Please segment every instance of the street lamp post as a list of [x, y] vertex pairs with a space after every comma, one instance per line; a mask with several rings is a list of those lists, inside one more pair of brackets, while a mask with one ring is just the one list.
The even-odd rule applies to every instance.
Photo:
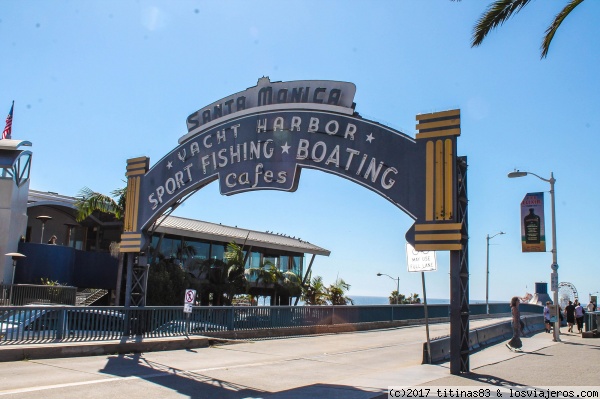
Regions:
[[396, 304], [398, 304], [399, 296], [400, 295], [399, 290], [399, 281], [400, 277], [395, 278], [389, 275], [381, 273], [377, 273], [377, 276], [386, 276], [393, 280], [397, 281], [397, 289]]
[[66, 246], [70, 246], [70, 241], [73, 234], [73, 228], [77, 226], [78, 226], [78, 224], [70, 223], [64, 223], [65, 227], [66, 225], [68, 230], [67, 233]]
[[9, 306], [12, 305], [12, 301], [13, 289], [15, 275], [16, 267], [17, 260], [21, 258], [25, 258], [26, 256], [20, 253], [7, 253], [6, 256], [10, 256], [12, 258], [13, 264], [13, 269], [9, 299]]
[[512, 178], [522, 177], [530, 174], [550, 184], [551, 211], [552, 221], [552, 248], [553, 262], [551, 266], [551, 288], [554, 293], [553, 300], [555, 307], [555, 323], [554, 328], [553, 341], [560, 342], [559, 332], [560, 326], [560, 320], [558, 296], [558, 272], [556, 234], [555, 203], [555, 191], [554, 187], [556, 179], [554, 177], [552, 171], [548, 180], [532, 172], [515, 171], [509, 173], [507, 177]]
[[486, 237], [487, 245], [487, 250], [486, 255], [487, 259], [486, 262], [486, 312], [489, 316], [490, 313], [489, 308], [489, 241], [495, 237], [499, 235], [502, 235], [506, 233], [502, 232], [502, 231], [490, 237], [488, 233]]
[[40, 220], [42, 224], [41, 231], [41, 236], [40, 243], [43, 243], [44, 230], [45, 224], [47, 221], [52, 219], [52, 217], [48, 216], [37, 216], [36, 219]]

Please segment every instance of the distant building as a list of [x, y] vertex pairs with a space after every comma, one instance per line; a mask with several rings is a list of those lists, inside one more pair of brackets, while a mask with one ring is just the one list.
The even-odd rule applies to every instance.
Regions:
[[[116, 287], [118, 268], [116, 252], [111, 257], [111, 250], [120, 239], [122, 223], [111, 215], [96, 212], [81, 223], [76, 222], [76, 198], [55, 193], [30, 190], [27, 203], [27, 225], [23, 240], [19, 245], [19, 251], [27, 256], [17, 270], [14, 283], [39, 284], [43, 277], [65, 285], [114, 291]], [[262, 232], [174, 216], [163, 216], [152, 235], [152, 256], [159, 256], [179, 262], [185, 268], [191, 257], [197, 260], [212, 259], [224, 260], [227, 244], [233, 241], [250, 251], [247, 257], [246, 268], [258, 267], [263, 261], [269, 261], [283, 272], [291, 271], [300, 276], [305, 276], [305, 255], [312, 255], [311, 263], [316, 255], [329, 256], [330, 251], [300, 239], [267, 232]], [[269, 288], [255, 285], [250, 290], [256, 295], [269, 296]], [[47, 242], [53, 235], [57, 237], [57, 245], [48, 245]], [[288, 304], [289, 298], [277, 301], [273, 303]]]
[[[53, 192], [30, 191], [31, 141], [4, 139], [0, 142], [0, 256], [17, 252], [26, 256], [18, 260], [14, 268], [12, 256], [3, 256], [0, 262], [0, 282], [20, 284], [40, 284], [44, 279], [79, 288], [101, 290], [113, 295], [119, 282], [118, 246], [121, 236], [123, 223], [112, 215], [95, 212], [84, 221], [77, 222], [76, 198]], [[184, 270], [191, 257], [196, 260], [211, 259], [223, 259], [227, 244], [234, 241], [248, 252], [246, 268], [255, 267], [268, 260], [283, 272], [290, 271], [305, 277], [305, 256], [311, 254], [309, 269], [316, 255], [328, 256], [330, 251], [305, 241], [284, 235], [262, 232], [172, 216], [163, 216], [152, 233], [151, 255], [160, 256], [181, 264]], [[267, 296], [271, 288], [255, 284], [250, 288], [256, 295]], [[274, 303], [284, 304], [290, 298], [278, 298]], [[52, 236], [56, 236], [55, 245], [49, 242]], [[104, 294], [104, 305], [111, 296]]]

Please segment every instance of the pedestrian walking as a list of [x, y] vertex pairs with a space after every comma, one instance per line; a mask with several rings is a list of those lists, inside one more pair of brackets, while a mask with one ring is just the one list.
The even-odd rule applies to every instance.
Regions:
[[590, 301], [587, 306], [587, 308], [588, 312], [592, 312], [596, 311], [596, 306], [593, 300], [590, 300]]
[[575, 317], [579, 333], [582, 333], [583, 325], [583, 320], [585, 312], [578, 300], [576, 300], [575, 303]]
[[522, 328], [520, 316], [519, 306], [520, 302], [519, 298], [515, 296], [511, 300], [510, 304], [511, 308], [512, 319], [513, 335], [510, 341], [506, 345], [510, 350], [515, 351], [520, 351], [522, 347], [522, 342], [520, 338], [522, 334]]
[[551, 318], [549, 305], [552, 303], [549, 301], [547, 301], [545, 306], [543, 310], [544, 321], [545, 325], [545, 332], [550, 334], [551, 330], [551, 322], [550, 320]]
[[572, 302], [573, 301], [569, 301], [567, 306], [565, 308], [565, 315], [567, 322], [568, 328], [568, 332], [573, 332], [573, 327], [575, 323], [575, 307]]

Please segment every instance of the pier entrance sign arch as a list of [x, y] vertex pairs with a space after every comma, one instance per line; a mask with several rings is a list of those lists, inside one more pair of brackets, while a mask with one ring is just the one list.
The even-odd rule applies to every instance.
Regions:
[[[297, 189], [302, 169], [309, 168], [337, 175], [375, 192], [392, 203], [412, 218], [414, 223], [406, 234], [406, 240], [418, 250], [448, 250], [458, 255], [453, 257], [457, 276], [466, 269], [466, 159], [456, 155], [457, 139], [460, 135], [460, 109], [416, 115], [416, 137], [359, 116], [354, 101], [356, 86], [348, 82], [315, 80], [307, 81], [273, 82], [262, 77], [255, 86], [217, 101], [189, 115], [187, 119], [187, 133], [179, 139], [178, 145], [151, 167], [147, 156], [127, 160], [127, 196], [124, 227], [120, 250], [128, 254], [128, 276], [126, 304], [144, 305], [147, 267], [142, 260], [133, 266], [133, 254], [144, 254], [150, 241], [150, 233], [159, 218], [198, 190], [218, 179], [221, 194], [230, 195], [257, 190], [276, 190], [293, 192]], [[455, 316], [468, 331], [468, 279], [453, 284], [451, 275], [451, 293], [456, 292]], [[456, 362], [456, 372], [468, 371], [468, 333], [465, 346], [452, 351], [452, 355], [466, 353], [466, 358]], [[142, 265], [142, 276], [130, 278], [131, 268]], [[134, 297], [132, 285], [137, 285], [138, 291]]]

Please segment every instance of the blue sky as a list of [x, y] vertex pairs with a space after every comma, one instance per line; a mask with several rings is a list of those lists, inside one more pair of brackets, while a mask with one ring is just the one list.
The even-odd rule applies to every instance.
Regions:
[[[515, 168], [548, 177], [555, 172], [559, 280], [573, 283], [585, 303], [589, 293], [600, 291], [600, 270], [593, 246], [597, 245], [600, 214], [595, 209], [600, 193], [594, 181], [600, 171], [600, 128], [599, 31], [600, 1], [583, 2], [564, 22], [553, 42], [547, 60], [538, 58], [543, 31], [566, 2], [533, 2], [487, 38], [480, 48], [470, 48], [471, 29], [489, 2], [472, 0], [400, 1], [4, 1], [0, 18], [0, 46], [4, 57], [0, 66], [0, 112], [7, 112], [14, 99], [13, 138], [33, 142], [32, 189], [74, 195], [84, 186], [106, 193], [124, 185], [126, 158], [150, 156], [151, 166], [177, 145], [177, 139], [185, 134], [187, 115], [221, 98], [255, 85], [260, 77], [267, 76], [273, 81], [312, 80], [344, 80], [356, 84], [356, 110], [363, 116], [414, 136], [416, 114], [461, 108], [462, 134], [458, 142], [458, 154], [468, 158], [470, 298], [485, 299], [486, 234], [507, 233], [490, 240], [490, 300], [506, 300], [533, 291], [535, 282], [550, 282], [551, 253], [522, 253], [520, 242], [520, 201], [527, 192], [549, 191], [549, 185], [532, 176], [509, 180], [506, 175]], [[421, 292], [420, 275], [406, 272], [405, 235], [413, 220], [383, 198], [347, 180], [321, 172], [304, 169], [296, 193], [261, 191], [222, 197], [215, 182], [200, 191], [177, 210], [176, 215], [262, 231], [275, 231], [298, 237], [331, 250], [331, 257], [318, 257], [312, 269], [329, 283], [339, 276], [351, 285], [350, 295], [387, 296], [395, 287], [395, 282], [376, 273], [399, 276], [401, 293]], [[449, 297], [448, 252], [437, 252], [439, 271], [426, 274], [428, 298]], [[545, 213], [549, 214], [549, 194]]]

